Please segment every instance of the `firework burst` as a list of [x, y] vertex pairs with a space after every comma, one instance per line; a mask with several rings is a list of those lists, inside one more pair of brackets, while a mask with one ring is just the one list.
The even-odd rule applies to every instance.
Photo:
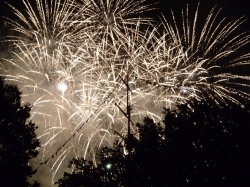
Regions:
[[236, 30], [244, 20], [242, 19], [226, 23], [225, 19], [218, 20], [218, 13], [213, 8], [204, 23], [202, 28], [198, 27], [198, 7], [191, 25], [188, 10], [183, 11], [183, 19], [180, 27], [175, 18], [174, 13], [171, 22], [164, 18], [159, 27], [149, 23], [150, 19], [137, 16], [150, 9], [149, 5], [144, 5], [145, 1], [123, 0], [86, 0], [76, 1], [50, 0], [37, 0], [34, 7], [26, 0], [22, 0], [26, 8], [25, 14], [12, 7], [13, 13], [18, 17], [20, 21], [7, 20], [12, 29], [18, 34], [9, 37], [9, 41], [15, 46], [12, 59], [6, 59], [5, 68], [1, 68], [8, 79], [17, 82], [23, 93], [23, 100], [34, 103], [32, 114], [32, 120], [38, 124], [41, 132], [39, 137], [43, 143], [41, 154], [42, 161], [57, 151], [68, 138], [74, 133], [74, 138], [61, 148], [52, 164], [53, 178], [66, 158], [90, 155], [94, 159], [95, 151], [102, 145], [111, 144], [114, 138], [113, 132], [117, 130], [122, 136], [126, 134], [126, 118], [117, 106], [123, 109], [126, 108], [126, 86], [122, 81], [128, 73], [131, 92], [130, 102], [133, 108], [131, 115], [134, 120], [139, 120], [147, 115], [156, 120], [160, 120], [162, 107], [173, 107], [190, 99], [202, 99], [209, 100], [213, 98], [217, 104], [224, 102], [234, 102], [241, 105], [242, 99], [249, 99], [249, 94], [240, 88], [249, 87], [249, 83], [243, 84], [241, 80], [249, 80], [249, 76], [240, 76], [232, 68], [249, 65], [249, 54], [238, 55], [239, 49], [248, 43], [249, 37], [248, 33], [237, 34]]
[[176, 46], [177, 51], [183, 53], [177, 58], [169, 57], [169, 53], [162, 52], [163, 57], [167, 58], [169, 62], [168, 70], [161, 72], [167, 74], [168, 78], [173, 80], [173, 90], [176, 90], [175, 87], [185, 89], [176, 89], [186, 95], [191, 95], [197, 99], [211, 99], [218, 104], [222, 103], [236, 103], [242, 105], [250, 96], [246, 90], [250, 87], [247, 82], [250, 77], [248, 76], [243, 76], [238, 67], [249, 65], [250, 54], [242, 54], [241, 48], [249, 44], [249, 40], [250, 36], [248, 32], [238, 34], [237, 30], [246, 19], [241, 18], [232, 22], [227, 22], [225, 18], [219, 18], [220, 10], [214, 7], [203, 22], [199, 18], [199, 5], [193, 17], [190, 14], [187, 6], [187, 9], [182, 11], [182, 23], [177, 23], [174, 13], [172, 11], [172, 20], [167, 20], [163, 17], [163, 25], [170, 41]]
[[137, 0], [133, 1], [129, 0], [80, 0], [75, 2], [77, 7], [78, 15], [75, 22], [77, 26], [81, 31], [77, 37], [80, 40], [85, 38], [87, 33], [93, 39], [97, 42], [104, 40], [107, 42], [112, 42], [113, 45], [117, 45], [122, 39], [127, 40], [124, 37], [125, 32], [138, 32], [138, 29], [136, 29], [138, 22], [148, 24], [151, 19], [149, 18], [142, 17], [143, 13], [150, 10], [150, 4], [145, 4], [145, 0]]

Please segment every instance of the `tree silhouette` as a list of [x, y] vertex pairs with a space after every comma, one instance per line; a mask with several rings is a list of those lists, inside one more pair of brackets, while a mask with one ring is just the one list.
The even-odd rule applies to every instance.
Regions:
[[101, 149], [98, 155], [99, 159], [96, 167], [92, 162], [89, 163], [83, 159], [73, 159], [70, 164], [69, 167], [73, 169], [73, 173], [66, 173], [65, 171], [63, 178], [58, 180], [59, 187], [69, 187], [78, 186], [87, 187], [96, 186], [110, 187], [127, 186], [131, 187], [136, 186], [149, 186], [154, 183], [160, 184], [159, 178], [161, 178], [156, 172], [160, 172], [159, 166], [162, 154], [158, 154], [163, 150], [160, 142], [164, 142], [164, 130], [159, 124], [155, 124], [152, 119], [146, 118], [144, 120], [144, 125], [137, 124], [139, 136], [139, 139], [133, 138], [130, 142], [132, 146], [132, 150], [130, 154], [126, 151], [126, 146], [124, 141], [115, 141], [113, 148], [105, 147]]
[[218, 186], [222, 187], [239, 186], [243, 187], [250, 185], [249, 177], [250, 172], [249, 168], [250, 164], [249, 157], [250, 159], [250, 132], [249, 105], [242, 108], [239, 106], [223, 106], [219, 107], [205, 102], [190, 102], [187, 104], [178, 106], [178, 109], [174, 111], [170, 111], [169, 109], [165, 109], [165, 118], [164, 122], [166, 127], [166, 136], [167, 144], [166, 148], [167, 156], [166, 170], [169, 178], [167, 181], [168, 186], [189, 186], [196, 187], [200, 186], [207, 187]]
[[29, 120], [31, 107], [29, 104], [21, 105], [21, 93], [15, 85], [9, 84], [6, 83], [3, 78], [0, 78], [0, 186], [7, 187], [26, 187], [31, 184], [27, 181], [27, 177], [29, 177], [33, 174], [31, 166], [29, 166], [29, 159], [36, 157], [38, 153], [37, 149], [40, 145], [35, 133], [36, 125]]
[[[71, 187], [69, 183], [73, 181], [79, 181], [87, 177], [94, 181], [101, 181], [100, 186], [108, 185], [130, 187], [195, 187], [231, 187], [239, 186], [243, 187], [250, 186], [250, 160], [250, 118], [249, 120], [250, 107], [246, 105], [243, 109], [239, 106], [215, 106], [212, 104], [204, 102], [190, 101], [189, 103], [177, 106], [175, 110], [164, 109], [164, 116], [163, 125], [156, 123], [151, 119], [147, 117], [144, 119], [143, 124], [138, 123], [137, 128], [138, 136], [133, 138], [132, 148], [130, 155], [126, 151], [126, 144], [122, 141], [117, 141], [112, 148], [104, 147], [99, 153], [99, 160], [96, 167], [92, 165], [92, 173], [88, 172], [89, 168], [83, 167], [79, 169], [79, 165], [84, 166], [85, 164], [81, 162], [74, 162], [78, 166], [78, 170], [74, 170], [73, 174], [65, 173], [64, 177], [59, 180], [60, 187]], [[83, 187], [95, 186], [84, 183]], [[104, 168], [109, 165], [109, 170]], [[76, 173], [78, 176], [73, 178]]]
[[104, 176], [102, 171], [101, 168], [95, 168], [92, 162], [88, 162], [82, 158], [78, 159], [74, 159], [70, 162], [69, 167], [75, 170], [74, 171], [74, 172], [70, 174], [65, 172], [63, 178], [58, 180], [59, 181], [55, 184], [59, 184], [59, 187], [63, 186], [66, 187], [74, 187], [78, 186], [81, 187], [90, 186], [95, 187], [99, 187], [103, 186], [103, 176]]

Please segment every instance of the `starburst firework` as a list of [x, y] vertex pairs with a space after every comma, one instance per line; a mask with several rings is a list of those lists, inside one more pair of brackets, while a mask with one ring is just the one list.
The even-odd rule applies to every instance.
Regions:
[[[233, 102], [241, 104], [242, 99], [249, 99], [249, 94], [240, 87], [249, 87], [249, 83], [243, 83], [242, 80], [249, 80], [249, 76], [242, 76], [232, 72], [232, 67], [249, 65], [249, 54], [237, 55], [240, 48], [248, 43], [250, 36], [246, 33], [237, 35], [236, 30], [244, 20], [226, 23], [224, 19], [216, 21], [218, 13], [213, 8], [200, 30], [197, 26], [198, 14], [198, 7], [191, 25], [188, 10], [183, 12], [183, 21], [180, 28], [173, 14], [173, 22], [169, 22], [164, 18], [161, 25], [157, 27], [150, 23], [150, 19], [137, 17], [142, 13], [149, 10], [149, 5], [143, 5], [144, 1], [126, 0], [86, 0], [76, 1], [50, 0], [37, 0], [35, 8], [27, 0], [23, 0], [27, 11], [23, 13], [12, 7], [14, 13], [20, 21], [7, 20], [9, 25], [19, 34], [9, 37], [16, 49], [13, 53], [13, 59], [7, 59], [6, 67], [2, 69], [7, 78], [17, 82], [23, 93], [23, 100], [34, 103], [32, 119], [37, 123], [41, 132], [40, 137], [43, 143], [41, 159], [43, 159], [52, 154], [61, 146], [61, 142], [67, 140], [63, 137], [69, 137], [77, 131], [76, 136], [59, 151], [57, 158], [51, 165], [55, 175], [65, 158], [82, 155], [86, 158], [88, 153], [93, 156], [97, 148], [104, 144], [111, 144], [113, 137], [113, 130], [119, 131], [123, 136], [126, 132], [126, 118], [115, 104], [122, 108], [126, 108], [126, 87], [121, 80], [128, 72], [132, 96], [130, 101], [133, 108], [132, 113], [133, 119], [138, 120], [147, 115], [159, 121], [162, 107], [172, 107], [179, 103], [183, 103], [192, 98], [209, 100], [213, 98], [217, 104], [224, 102]], [[88, 123], [81, 127], [87, 119]], [[145, 23], [149, 24], [145, 28]]]
[[[170, 40], [180, 46], [184, 54], [181, 59], [173, 63], [170, 72], [178, 71], [175, 78], [179, 81], [176, 83], [185, 88], [189, 92], [193, 93], [193, 90], [198, 90], [198, 94], [201, 99], [208, 99], [209, 97], [214, 100], [217, 104], [234, 102], [241, 105], [244, 100], [249, 100], [249, 94], [245, 91], [250, 87], [247, 82], [250, 78], [249, 76], [243, 76], [240, 70], [241, 66], [249, 65], [250, 54], [245, 54], [240, 51], [243, 46], [249, 44], [249, 32], [237, 34], [237, 30], [246, 19], [242, 18], [232, 22], [227, 22], [225, 18], [219, 19], [220, 9], [217, 11], [215, 6], [210, 12], [203, 23], [199, 19], [199, 8], [198, 6], [191, 23], [190, 22], [191, 19], [188, 8], [182, 12], [182, 27], [179, 26], [172, 11], [172, 24], [164, 18], [164, 27], [169, 34]], [[201, 25], [198, 26], [198, 20]]]
[[78, 11], [78, 16], [76, 19], [75, 23], [77, 23], [81, 31], [77, 37], [79, 39], [85, 38], [86, 31], [91, 38], [98, 42], [102, 40], [111, 41], [115, 45], [123, 39], [126, 40], [124, 37], [124, 33], [129, 30], [129, 32], [139, 32], [135, 28], [139, 21], [142, 23], [147, 24], [152, 19], [143, 17], [144, 18], [139, 17], [146, 11], [150, 11], [150, 6], [147, 4], [145, 4], [145, 0], [138, 0], [134, 1], [128, 0], [78, 0], [75, 5]]

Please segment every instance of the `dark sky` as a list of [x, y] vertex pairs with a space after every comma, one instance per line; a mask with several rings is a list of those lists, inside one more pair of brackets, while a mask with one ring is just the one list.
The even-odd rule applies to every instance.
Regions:
[[[198, 3], [200, 2], [200, 14], [202, 14], [207, 15], [208, 11], [211, 10], [212, 7], [217, 6], [218, 8], [222, 8], [221, 15], [221, 16], [226, 17], [230, 20], [234, 20], [240, 17], [245, 16], [249, 19], [250, 19], [250, 0], [159, 0], [157, 5], [155, 5], [159, 10], [154, 13], [158, 14], [160, 9], [161, 13], [162, 11], [165, 15], [169, 15], [171, 9], [179, 13], [181, 9], [185, 8], [187, 4], [188, 4], [190, 8], [196, 9]], [[152, 0], [147, 0], [150, 2], [156, 2], [158, 1]], [[248, 23], [250, 23], [249, 20]]]
[[22, 7], [22, 0], [0, 0], [0, 12], [1, 16], [4, 16], [10, 14], [10, 10], [8, 6], [7, 6], [5, 2], [9, 2], [8, 3], [13, 5], [17, 7]]

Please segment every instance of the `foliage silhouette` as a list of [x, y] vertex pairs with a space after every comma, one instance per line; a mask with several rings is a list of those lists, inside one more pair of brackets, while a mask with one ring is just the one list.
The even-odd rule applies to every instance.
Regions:
[[[102, 178], [102, 169], [100, 168], [95, 168], [92, 162], [88, 162], [82, 158], [80, 159], [74, 159], [70, 162], [69, 167], [74, 169], [74, 172], [70, 174], [69, 173], [65, 173], [63, 179], [58, 179], [60, 180], [56, 183], [60, 186], [70, 187], [77, 186], [81, 187], [87, 186], [98, 187], [102, 186], [103, 179]], [[63, 183], [64, 185], [60, 184]]]
[[[73, 181], [79, 181], [78, 185], [82, 184], [83, 187], [89, 187], [95, 185], [79, 182], [84, 178], [91, 178], [92, 181], [100, 181], [99, 186], [104, 186], [110, 184], [127, 187], [192, 187], [231, 187], [239, 186], [243, 187], [250, 186], [250, 160], [250, 118], [249, 120], [250, 107], [246, 105], [243, 109], [239, 106], [223, 106], [219, 107], [209, 103], [204, 102], [190, 101], [189, 103], [177, 106], [176, 110], [164, 109], [164, 116], [163, 125], [155, 123], [152, 119], [145, 117], [143, 124], [137, 123], [137, 137], [133, 139], [131, 155], [125, 152], [126, 146], [123, 141], [117, 141], [112, 148], [105, 147], [99, 151], [99, 160], [96, 167], [92, 164], [90, 169], [80, 160], [73, 160], [76, 168], [72, 174], [66, 172], [63, 178], [58, 181], [59, 187], [72, 187], [75, 185], [68, 185]], [[107, 164], [111, 164], [110, 170], [106, 169]]]
[[28, 177], [32, 176], [34, 173], [29, 165], [29, 160], [36, 157], [38, 154], [37, 148], [41, 145], [40, 144], [35, 133], [36, 128], [35, 124], [28, 120], [30, 113], [31, 107], [29, 104], [21, 105], [21, 93], [16, 86], [11, 84], [7, 84], [1, 76], [0, 81], [0, 186], [7, 187], [26, 187], [31, 185], [28, 181]]
[[249, 168], [250, 164], [249, 157], [250, 159], [250, 121], [249, 117], [250, 109], [248, 105], [243, 108], [239, 106], [226, 106], [216, 107], [209, 103], [203, 102], [199, 103], [195, 102], [191, 102], [187, 104], [179, 106], [178, 110], [172, 111], [165, 109], [165, 118], [164, 122], [166, 127], [166, 133], [167, 146], [166, 151], [168, 154], [166, 167], [168, 167], [167, 174], [170, 179], [167, 182], [168, 186], [190, 186], [194, 187], [203, 186], [203, 187], [222, 186], [232, 187], [239, 186], [243, 187], [250, 185], [249, 177], [250, 172]]

